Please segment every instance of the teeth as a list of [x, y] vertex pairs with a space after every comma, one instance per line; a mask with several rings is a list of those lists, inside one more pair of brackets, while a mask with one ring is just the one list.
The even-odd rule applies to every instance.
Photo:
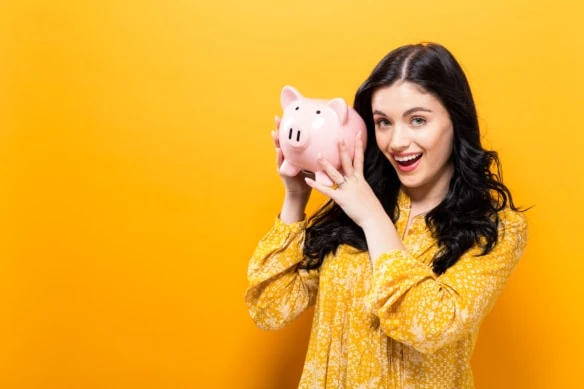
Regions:
[[401, 162], [405, 162], [418, 158], [423, 153], [421, 153], [417, 154], [403, 157], [394, 157], [396, 161]]

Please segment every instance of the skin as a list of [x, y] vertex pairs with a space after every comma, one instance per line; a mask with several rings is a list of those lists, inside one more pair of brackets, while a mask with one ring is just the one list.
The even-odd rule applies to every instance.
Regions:
[[[406, 230], [406, 234], [412, 219], [429, 211], [441, 202], [447, 192], [453, 169], [450, 159], [452, 153], [453, 131], [452, 124], [448, 112], [438, 99], [414, 83], [401, 81], [375, 91], [372, 96], [372, 109], [376, 125], [375, 132], [377, 146], [396, 170], [403, 190], [411, 199], [411, 211]], [[397, 249], [405, 249], [393, 223], [363, 176], [363, 165], [364, 147], [358, 133], [355, 146], [355, 158], [351, 160], [347, 146], [341, 140], [339, 147], [345, 177], [323, 158], [319, 158], [319, 162], [332, 181], [337, 184], [336, 188], [324, 186], [315, 182], [312, 178], [300, 175], [293, 177], [281, 176], [286, 189], [286, 193], [280, 217], [286, 224], [303, 220], [305, 207], [312, 187], [336, 202], [353, 221], [363, 229], [368, 244], [372, 265], [382, 253]], [[409, 155], [423, 153], [418, 166], [411, 172], [404, 172], [397, 168], [396, 156]], [[284, 159], [274, 136], [279, 167]]]
[[[425, 214], [439, 204], [446, 195], [453, 172], [453, 167], [450, 161], [454, 132], [448, 111], [437, 98], [414, 83], [408, 82], [399, 82], [389, 87], [381, 88], [372, 95], [372, 109], [374, 122], [376, 126], [376, 140], [379, 148], [395, 169], [404, 191], [412, 200], [412, 215]], [[419, 165], [411, 172], [404, 172], [399, 169], [395, 156], [422, 153]]]

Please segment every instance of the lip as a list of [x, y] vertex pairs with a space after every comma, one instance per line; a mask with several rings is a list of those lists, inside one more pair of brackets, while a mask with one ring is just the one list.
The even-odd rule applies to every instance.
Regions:
[[400, 157], [406, 157], [408, 156], [421, 154], [423, 152], [412, 152], [408, 153], [403, 153], [395, 154], [391, 154], [393, 158]]
[[403, 166], [394, 158], [399, 157], [404, 157], [408, 156], [422, 154], [419, 152], [416, 153], [412, 153], [396, 154], [392, 155], [396, 167], [399, 171], [404, 172], [410, 172], [417, 168], [417, 167], [424, 156], [423, 152], [421, 157], [413, 164], [408, 166]]

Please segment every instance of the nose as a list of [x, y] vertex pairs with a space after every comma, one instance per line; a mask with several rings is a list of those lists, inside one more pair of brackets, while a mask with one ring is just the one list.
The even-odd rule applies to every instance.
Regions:
[[309, 131], [305, 130], [300, 126], [292, 125], [287, 128], [283, 129], [285, 132], [285, 141], [291, 146], [295, 148], [303, 148], [307, 146], [309, 139]]
[[410, 141], [409, 137], [407, 133], [407, 129], [396, 125], [392, 133], [389, 145], [391, 150], [389, 151], [396, 153], [402, 152], [408, 149], [409, 145], [410, 145]]

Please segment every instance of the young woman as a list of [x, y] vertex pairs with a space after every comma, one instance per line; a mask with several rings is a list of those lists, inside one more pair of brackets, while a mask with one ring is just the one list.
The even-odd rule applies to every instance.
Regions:
[[[300, 388], [474, 388], [470, 361], [480, 325], [502, 291], [526, 245], [527, 229], [525, 218], [514, 205], [510, 191], [502, 182], [497, 154], [482, 148], [474, 100], [463, 70], [449, 51], [438, 44], [417, 44], [398, 48], [383, 58], [356, 93], [354, 106], [366, 122], [368, 134], [367, 146], [357, 140], [354, 159], [350, 160], [345, 144], [340, 142], [343, 175], [324, 160], [319, 161], [336, 186], [324, 187], [307, 176], [283, 177], [285, 195], [282, 210], [273, 227], [260, 241], [249, 264], [249, 285], [245, 296], [251, 317], [260, 328], [275, 329], [285, 326], [315, 302], [314, 320]], [[330, 197], [330, 201], [306, 222], [304, 211], [312, 188]], [[282, 163], [283, 157], [274, 135], [278, 164]]]

